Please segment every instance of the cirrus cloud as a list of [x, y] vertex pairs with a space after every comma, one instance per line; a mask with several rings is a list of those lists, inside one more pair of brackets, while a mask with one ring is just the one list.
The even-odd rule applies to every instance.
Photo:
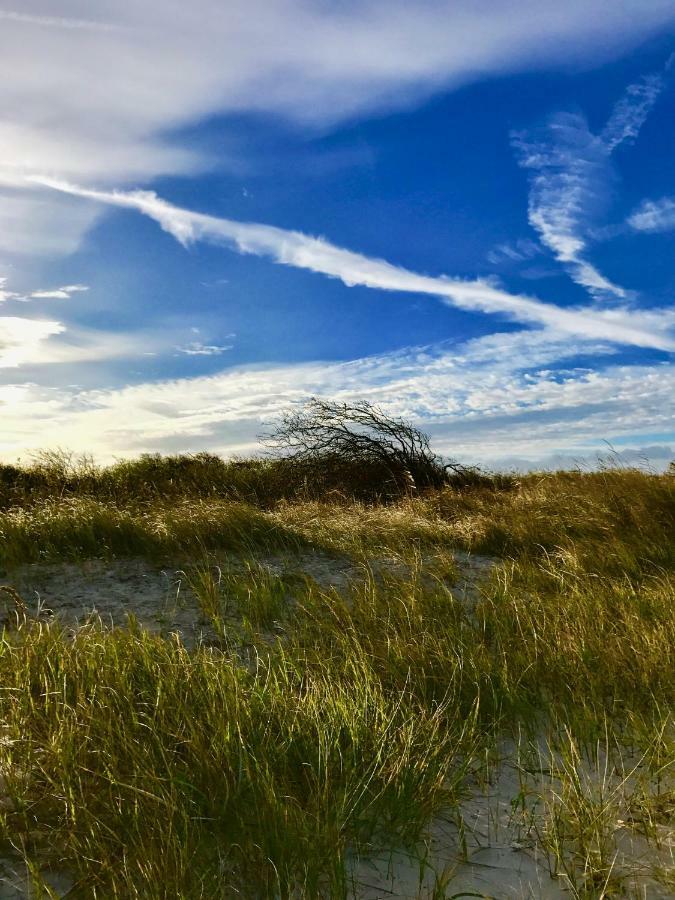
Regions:
[[[578, 113], [559, 113], [551, 117], [543, 129], [514, 133], [512, 138], [521, 166], [530, 172], [529, 220], [542, 242], [566, 268], [572, 279], [597, 299], [617, 298], [624, 299], [628, 296], [624, 288], [612, 281], [586, 258], [592, 224], [607, 207], [612, 171], [610, 157], [621, 144], [635, 140], [666, 84], [664, 73], [652, 73], [627, 87], [621, 99], [616, 103], [606, 124], [599, 135], [592, 133], [584, 117]], [[669, 60], [663, 72], [669, 69]]]
[[[637, 433], [662, 433], [671, 427], [675, 372], [664, 365], [622, 365], [611, 362], [611, 348], [602, 343], [591, 345], [543, 332], [495, 334], [454, 345], [448, 342], [349, 361], [239, 367], [215, 375], [136, 384], [117, 389], [77, 390], [19, 383], [0, 388], [4, 428], [0, 444], [0, 455], [10, 459], [27, 450], [52, 445], [91, 451], [104, 460], [151, 451], [169, 452], [208, 449], [223, 452], [251, 452], [264, 422], [277, 416], [281, 410], [314, 394], [339, 400], [368, 399], [395, 414], [412, 419], [430, 432], [439, 451], [469, 462], [498, 463], [507, 456], [520, 455], [535, 462], [551, 453], [601, 447], [602, 439], [617, 440]], [[592, 352], [598, 361], [605, 356], [606, 364], [590, 369], [560, 362], [574, 359], [580, 352]]]
[[664, 197], [656, 201], [646, 200], [628, 217], [627, 221], [630, 226], [637, 231], [654, 233], [675, 230], [675, 198]]
[[489, 12], [471, 0], [366, 0], [353, 4], [308, 3], [303, 0], [196, 0], [188, 5], [180, 0], [125, 0], [99, 5], [100, 19], [70, 0], [26, 0], [19, 9], [0, 9], [0, 77], [3, 87], [0, 229], [0, 250], [23, 253], [68, 253], [91, 223], [52, 197], [38, 208], [21, 191], [24, 174], [46, 172], [55, 177], [95, 183], [104, 179], [122, 185], [171, 174], [177, 175], [229, 164], [181, 142], [179, 131], [211, 116], [247, 113], [271, 113], [313, 128], [371, 112], [401, 107], [429, 94], [498, 73], [595, 65], [675, 22], [672, 0], [629, 0], [609, 5], [601, 0], [526, 0], [515, 5], [509, 0], [491, 0]]
[[247, 223], [201, 214], [172, 205], [149, 191], [102, 191], [89, 189], [39, 176], [31, 176], [27, 182], [115, 206], [137, 210], [150, 217], [184, 246], [200, 241], [222, 244], [245, 254], [267, 257], [278, 263], [312, 271], [338, 279], [348, 286], [360, 285], [382, 290], [423, 294], [438, 297], [463, 310], [502, 315], [515, 321], [592, 339], [603, 339], [636, 346], [668, 350], [675, 349], [675, 341], [664, 331], [675, 323], [673, 310], [629, 311], [617, 308], [598, 311], [579, 308], [564, 308], [529, 297], [510, 293], [485, 280], [464, 281], [443, 276], [432, 277], [409, 271], [380, 259], [373, 259], [336, 246], [322, 239], [268, 225]]

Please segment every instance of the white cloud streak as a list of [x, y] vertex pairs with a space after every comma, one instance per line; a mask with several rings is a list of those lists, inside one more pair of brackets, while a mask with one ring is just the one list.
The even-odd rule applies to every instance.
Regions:
[[44, 289], [31, 292], [28, 296], [31, 299], [70, 299], [74, 293], [88, 292], [89, 288], [87, 285], [77, 284], [72, 285], [67, 285], [54, 289]]
[[583, 116], [574, 112], [554, 115], [544, 129], [513, 134], [513, 141], [522, 167], [530, 170], [529, 220], [542, 242], [565, 267], [571, 278], [597, 299], [626, 298], [627, 292], [600, 272], [586, 257], [591, 226], [606, 209], [612, 172], [610, 157], [620, 144], [634, 141], [667, 82], [661, 74], [653, 74], [630, 86], [616, 105], [600, 136], [593, 134]]
[[103, 363], [117, 360], [138, 361], [145, 357], [165, 356], [173, 350], [176, 334], [158, 335], [149, 331], [112, 333], [95, 329], [67, 325], [63, 322], [21, 317], [0, 316], [0, 369], [21, 369], [23, 378], [28, 370], [34, 375], [37, 371], [59, 366], [58, 379], [53, 368], [49, 371], [48, 383], [78, 380], [85, 372], [79, 367], [90, 363], [98, 372]]
[[89, 286], [81, 284], [75, 284], [67, 285], [52, 289], [41, 289], [30, 291], [25, 293], [8, 290], [6, 287], [7, 281], [7, 277], [0, 277], [0, 302], [11, 301], [28, 302], [34, 299], [70, 299], [74, 293], [85, 292], [89, 290]]
[[193, 341], [185, 345], [176, 347], [176, 350], [180, 353], [189, 356], [218, 356], [231, 349], [233, 345], [208, 345], [198, 341]]
[[528, 238], [521, 238], [514, 241], [499, 244], [490, 250], [486, 255], [487, 261], [494, 265], [500, 265], [505, 262], [514, 263], [519, 263], [528, 261], [541, 254], [543, 250], [540, 244]]
[[608, 153], [612, 153], [621, 143], [634, 141], [637, 137], [648, 116], [665, 87], [665, 79], [661, 74], [653, 73], [646, 76], [640, 81], [628, 86], [624, 95], [617, 103], [601, 135], [602, 140]]
[[[0, 315], [0, 370], [20, 368], [33, 374], [47, 367], [59, 367], [59, 371], [51, 370], [50, 384], [67, 382], [78, 379], [84, 372], [76, 367], [82, 364], [96, 364], [97, 368], [104, 362], [118, 360], [138, 361], [145, 357], [165, 356], [176, 350], [191, 355], [217, 355], [231, 348], [194, 342], [178, 347], [175, 341], [182, 335], [174, 329], [165, 328], [160, 331], [147, 329], [116, 332], [106, 331], [35, 317]], [[25, 301], [33, 297], [62, 299], [74, 292], [87, 290], [85, 285], [68, 285], [53, 291], [37, 291], [27, 296], [4, 290], [0, 278], [0, 302], [4, 299]]]
[[0, 21], [36, 26], [43, 28], [55, 28], [80, 31], [107, 31], [116, 30], [119, 26], [108, 23], [91, 20], [43, 15], [35, 15], [8, 10], [0, 9]]
[[358, 285], [383, 290], [432, 295], [466, 311], [501, 315], [517, 322], [544, 327], [558, 332], [638, 346], [669, 350], [675, 349], [675, 342], [662, 329], [674, 323], [669, 311], [631, 312], [618, 309], [598, 311], [560, 307], [529, 297], [509, 293], [484, 280], [464, 281], [418, 274], [379, 259], [373, 259], [336, 246], [322, 239], [268, 225], [247, 223], [205, 215], [177, 207], [159, 198], [154, 192], [142, 191], [125, 192], [92, 190], [38, 176], [30, 176], [28, 182], [111, 205], [137, 210], [150, 217], [185, 247], [199, 240], [226, 246], [242, 253], [270, 258], [278, 263], [311, 271], [338, 279], [348, 286]]
[[629, 226], [638, 231], [653, 233], [675, 230], [675, 198], [665, 197], [655, 201], [646, 200], [626, 219]]

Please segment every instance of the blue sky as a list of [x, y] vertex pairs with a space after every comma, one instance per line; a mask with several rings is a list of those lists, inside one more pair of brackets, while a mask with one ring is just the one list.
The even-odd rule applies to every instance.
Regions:
[[675, 5], [671, 2], [517, 2], [301, 2], [294, 0], [162, 2], [35, 2], [0, 7], [2, 110], [0, 122], [0, 458], [17, 459], [43, 447], [67, 447], [105, 460], [150, 451], [252, 452], [263, 423], [309, 395], [368, 399], [430, 431], [437, 449], [453, 457], [497, 467], [551, 465], [592, 457], [609, 443], [631, 460], [647, 456], [656, 467], [672, 459], [675, 325]]

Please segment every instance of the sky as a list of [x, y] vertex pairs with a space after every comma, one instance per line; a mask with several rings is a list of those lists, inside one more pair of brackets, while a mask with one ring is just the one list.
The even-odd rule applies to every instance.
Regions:
[[342, 400], [366, 399], [428, 431], [434, 447], [449, 458], [497, 469], [592, 465], [598, 454], [661, 469], [675, 456], [673, 348], [675, 340], [675, 0], [416, 0], [161, 0], [0, 0], [0, 460], [28, 460], [39, 449], [64, 448], [105, 461], [146, 453], [214, 451], [227, 456], [258, 452], [257, 436], [283, 411], [313, 395]]

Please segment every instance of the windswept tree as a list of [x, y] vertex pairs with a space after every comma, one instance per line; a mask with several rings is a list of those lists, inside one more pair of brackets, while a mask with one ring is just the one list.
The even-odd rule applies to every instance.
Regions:
[[388, 481], [399, 490], [439, 486], [445, 481], [447, 468], [455, 468], [454, 464], [447, 465], [431, 450], [429, 436], [408, 422], [388, 415], [367, 401], [352, 403], [340, 403], [313, 397], [301, 407], [285, 413], [280, 420], [262, 439], [266, 446], [278, 455], [307, 466], [315, 470], [338, 469], [363, 467], [369, 471], [383, 473]]

